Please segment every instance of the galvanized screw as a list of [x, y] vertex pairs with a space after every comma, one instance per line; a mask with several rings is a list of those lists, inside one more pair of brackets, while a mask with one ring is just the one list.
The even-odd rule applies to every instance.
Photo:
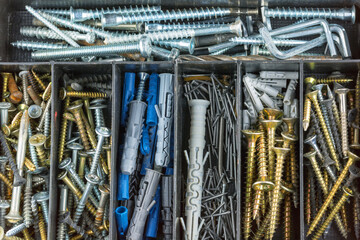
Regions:
[[88, 236], [84, 229], [77, 225], [70, 217], [70, 213], [68, 212], [67, 212], [61, 215], [61, 222], [66, 223], [75, 230], [76, 230], [76, 232], [86, 239], [87, 239], [87, 235]]
[[106, 137], [110, 137], [111, 135], [111, 130], [105, 127], [101, 127], [95, 129], [96, 132], [99, 137], [98, 143], [97, 144], [95, 153], [92, 160], [93, 160], [91, 166], [89, 174], [95, 174], [96, 170], [98, 166], [100, 155], [102, 150], [102, 146]]
[[68, 148], [72, 150], [72, 156], [73, 168], [76, 169], [77, 167], [78, 152], [84, 149], [84, 148], [81, 144], [77, 143], [72, 143], [68, 145]]
[[11, 106], [11, 103], [7, 102], [0, 102], [0, 120], [1, 122], [0, 123], [2, 127], [5, 123], [6, 125], [8, 121], [8, 111]]
[[48, 216], [49, 212], [48, 205], [47, 201], [49, 200], [49, 192], [39, 192], [34, 195], [34, 199], [41, 205], [44, 217], [46, 224], [48, 224]]
[[349, 91], [349, 89], [345, 88], [341, 88], [334, 91], [339, 95], [339, 105], [341, 124], [341, 130], [342, 144], [342, 148], [343, 154], [345, 157], [348, 156], [348, 152], [349, 148], [348, 143], [347, 116], [347, 94]]

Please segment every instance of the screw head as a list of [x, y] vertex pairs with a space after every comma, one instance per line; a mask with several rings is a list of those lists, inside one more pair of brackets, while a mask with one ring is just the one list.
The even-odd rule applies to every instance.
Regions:
[[93, 174], [89, 174], [85, 176], [85, 179], [92, 184], [95, 185], [99, 184], [100, 180], [100, 179], [97, 175]]
[[304, 79], [305, 84], [313, 84], [311, 85], [316, 84], [316, 78], [312, 77], [308, 77]]
[[60, 180], [64, 179], [66, 177], [67, 173], [66, 171], [61, 171], [63, 172], [59, 173], [57, 179]]
[[78, 103], [74, 105], [68, 107], [67, 110], [71, 111], [74, 110], [80, 109], [83, 105], [83, 103], [81, 102], [79, 103]]
[[111, 145], [110, 144], [108, 145], [104, 145], [103, 144], [102, 149], [107, 150], [111, 150]]
[[85, 152], [92, 157], [93, 157], [94, 153], [95, 155], [96, 150], [95, 149], [91, 149]]
[[8, 125], [4, 124], [2, 127], [2, 130], [5, 135], [8, 136], [11, 134], [11, 131]]
[[0, 200], [0, 208], [5, 208], [6, 209], [10, 207], [10, 203], [6, 200]]
[[100, 105], [105, 105], [103, 104], [107, 101], [104, 99], [98, 98], [100, 99], [95, 99], [91, 101], [90, 102], [91, 105], [95, 105], [99, 104]]
[[61, 100], [64, 100], [66, 98], [67, 92], [65, 88], [61, 88], [59, 92], [59, 96]]
[[7, 102], [0, 102], [0, 109], [8, 109], [13, 105], [11, 103]]
[[39, 106], [35, 104], [33, 105], [31, 105], [28, 110], [28, 114], [30, 118], [34, 119], [39, 118], [42, 114], [42, 108]]
[[339, 94], [340, 95], [342, 94], [346, 95], [350, 90], [347, 88], [341, 88], [336, 90], [335, 89], [335, 93]]
[[110, 137], [111, 135], [111, 130], [109, 128], [105, 127], [97, 127], [95, 130], [96, 134], [97, 134], [104, 137]]
[[35, 175], [39, 175], [46, 171], [48, 169], [45, 167], [38, 167], [40, 168], [36, 168], [34, 171], [30, 172], [31, 174]]
[[107, 105], [103, 105], [95, 104], [97, 105], [92, 105], [87, 108], [89, 109], [93, 109], [91, 110], [96, 109], [103, 109], [107, 108]]
[[70, 212], [68, 211], [62, 214], [61, 215], [61, 222], [64, 223], [70, 223], [71, 218], [70, 217]]
[[85, 151], [81, 151], [77, 154], [81, 157], [88, 157], [89, 156]]
[[180, 55], [180, 50], [176, 48], [172, 48], [170, 54], [168, 58], [168, 60], [173, 61]]
[[17, 108], [18, 110], [19, 111], [24, 111], [28, 109], [30, 107], [28, 105], [24, 104], [20, 104], [20, 106], [19, 104]]
[[31, 72], [27, 71], [22, 71], [19, 73], [19, 77], [23, 79], [27, 76], [25, 75], [27, 75]]
[[102, 184], [104, 185], [99, 186], [99, 190], [102, 194], [106, 195], [110, 194], [110, 186], [107, 184]]
[[90, 44], [95, 43], [96, 39], [96, 35], [93, 33], [87, 33], [86, 36], [85, 41], [88, 43], [92, 43]]
[[42, 134], [35, 134], [37, 135], [33, 135], [29, 140], [30, 145], [32, 145], [36, 147], [37, 146], [41, 146], [45, 143], [46, 139], [46, 136]]
[[66, 158], [64, 159], [63, 159], [59, 165], [58, 164], [59, 169], [65, 169], [70, 166], [71, 166], [72, 162], [72, 159], [70, 158]]
[[83, 89], [83, 87], [78, 83], [71, 83], [71, 88], [76, 91], [82, 91]]
[[151, 42], [150, 38], [146, 37], [142, 37], [139, 42], [139, 46], [141, 55], [146, 58], [149, 58], [151, 55]]
[[240, 37], [242, 36], [242, 26], [243, 24], [241, 20], [239, 19], [237, 19], [232, 25], [231, 23], [231, 28], [232, 32], [236, 34], [239, 38]]
[[81, 144], [77, 143], [72, 143], [68, 145], [68, 148], [72, 150], [83, 150], [84, 148]]
[[34, 195], [34, 199], [38, 202], [40, 203], [45, 201], [49, 200], [49, 192], [42, 191], [42, 192], [37, 193]]

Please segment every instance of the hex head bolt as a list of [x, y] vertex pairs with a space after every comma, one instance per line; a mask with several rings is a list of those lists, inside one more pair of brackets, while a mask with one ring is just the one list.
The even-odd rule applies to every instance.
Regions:
[[45, 166], [49, 165], [45, 150], [44, 149], [44, 144], [46, 140], [46, 136], [42, 134], [35, 134], [37, 135], [33, 135], [29, 140], [30, 145], [35, 147], [38, 155], [39, 159], [43, 166]]
[[61, 215], [61, 222], [67, 224], [72, 228], [85, 239], [87, 239], [88, 235], [83, 228], [79, 226], [72, 220], [70, 216], [70, 212], [65, 212], [65, 213]]
[[8, 82], [8, 89], [10, 93], [9, 99], [11, 103], [16, 104], [20, 103], [22, 100], [23, 96], [22, 92], [18, 89], [17, 85], [13, 76], [13, 74], [9, 73], [2, 73], [3, 78], [6, 78]]
[[84, 123], [82, 119], [81, 114], [83, 103], [81, 103], [68, 107], [68, 109], [74, 116], [76, 120], [77, 125], [79, 130], [81, 139], [83, 143], [85, 150], [89, 150], [91, 147], [90, 148], [90, 143], [86, 132], [85, 129]]
[[[73, 164], [71, 158], [65, 158], [59, 165], [59, 169], [63, 169], [67, 171], [69, 173], [71, 177], [76, 183], [79, 187], [81, 191], [84, 191], [85, 189], [85, 184], [83, 181], [76, 172]], [[99, 205], [98, 201], [96, 200], [94, 196], [90, 194], [89, 198], [95, 206], [96, 207], [100, 206]]]
[[321, 127], [325, 136], [326, 141], [329, 148], [330, 152], [332, 158], [335, 162], [336, 167], [339, 172], [340, 170], [340, 163], [338, 157], [336, 153], [335, 148], [332, 141], [326, 124], [321, 110], [319, 104], [317, 97], [318, 95], [318, 90], [311, 92], [306, 95], [312, 102], [314, 106], [315, 110], [320, 122]]
[[83, 150], [84, 148], [81, 144], [74, 142], [69, 144], [68, 145], [68, 149], [71, 149], [72, 151], [72, 165], [73, 169], [76, 169], [77, 168], [78, 152]]
[[262, 135], [262, 132], [253, 130], [242, 130], [242, 132], [245, 136], [247, 140], [248, 144], [247, 167], [246, 186], [245, 201], [245, 210], [243, 223], [244, 225], [244, 239], [249, 239], [251, 230], [251, 219], [252, 211], [251, 213], [252, 207], [252, 187], [254, 175], [255, 161], [255, 156], [256, 142], [258, 138]]
[[100, 180], [98, 176], [93, 174], [89, 174], [85, 176], [85, 177], [87, 181], [84, 192], [83, 193], [81, 199], [80, 199], [74, 215], [73, 217], [74, 219], [74, 223], [77, 224], [80, 219], [81, 216], [85, 207], [85, 203], [86, 203], [92, 188], [100, 182]]
[[271, 214], [269, 226], [270, 238], [271, 240], [275, 232], [277, 221], [277, 216], [279, 212], [278, 210], [280, 206], [280, 199], [281, 181], [283, 169], [283, 166], [286, 155], [290, 152], [290, 148], [285, 148], [273, 147], [273, 150], [277, 156], [274, 181], [275, 186], [273, 190], [272, 200], [271, 205]]
[[99, 206], [97, 209], [95, 220], [94, 224], [95, 224], [96, 227], [98, 227], [101, 225], [103, 218], [105, 207], [106, 204], [108, 200], [110, 193], [110, 186], [106, 184], [99, 186], [99, 189], [101, 193], [100, 201], [99, 202]]
[[345, 178], [350, 167], [355, 161], [359, 161], [360, 159], [358, 156], [350, 152], [349, 151], [348, 156], [349, 158], [344, 168], [341, 172], [337, 180], [333, 186], [322, 206], [320, 210], [318, 212], [316, 216], [311, 224], [307, 233], [308, 237], [314, 230], [317, 225], [318, 224], [325, 213], [326, 209], [327, 209], [336, 193], [340, 187], [342, 183]]
[[11, 103], [7, 102], [0, 102], [0, 125], [3, 126], [3, 125], [8, 123], [8, 111], [11, 106]]
[[347, 122], [347, 94], [349, 91], [349, 89], [345, 88], [341, 88], [334, 91], [337, 93], [339, 97], [339, 106], [340, 114], [341, 126], [341, 130], [342, 148], [343, 154], [346, 158], [349, 149], [348, 142]]
[[98, 167], [100, 156], [102, 150], [102, 146], [106, 137], [110, 137], [111, 135], [111, 130], [105, 127], [101, 127], [95, 129], [96, 132], [99, 137], [98, 143], [97, 144], [95, 153], [93, 157], [91, 167], [89, 173], [90, 174], [95, 174], [96, 171]]
[[328, 216], [323, 223], [318, 229], [313, 236], [313, 239], [320, 239], [321, 235], [323, 234], [325, 230], [337, 214], [344, 205], [347, 200], [350, 196], [353, 196], [353, 194], [352, 190], [346, 187], [343, 187], [343, 193], [339, 201], [337, 202], [335, 206], [331, 211]]
[[[82, 196], [82, 194], [81, 192], [74, 184], [70, 179], [71, 178], [67, 177], [67, 172], [65, 171], [58, 175], [58, 180], [62, 180], [68, 187], [79, 200]], [[96, 214], [96, 210], [88, 201], [86, 204], [87, 209], [89, 210], [91, 214], [95, 216]]]

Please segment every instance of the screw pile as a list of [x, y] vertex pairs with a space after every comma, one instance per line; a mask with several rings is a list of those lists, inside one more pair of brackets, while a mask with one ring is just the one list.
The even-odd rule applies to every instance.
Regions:
[[[255, 239], [259, 239], [265, 235], [267, 238], [272, 239], [279, 225], [281, 209], [285, 209], [284, 219], [285, 223], [284, 232], [284, 239], [291, 239], [293, 228], [291, 211], [299, 206], [298, 183], [298, 169], [297, 151], [297, 134], [298, 102], [296, 95], [298, 72], [262, 71], [258, 75], [246, 73], [243, 78], [244, 85], [245, 107], [243, 111], [243, 129], [248, 129], [242, 131], [245, 136], [252, 132], [257, 132], [259, 136], [258, 140], [253, 139], [257, 146], [256, 148], [252, 148], [250, 140], [245, 146], [247, 150], [256, 158], [246, 158], [253, 163], [247, 165], [245, 201], [242, 219], [244, 240], [252, 237], [252, 233], [255, 233]], [[291, 194], [286, 194], [282, 193], [283, 184], [291, 185]], [[283, 89], [286, 89], [285, 94], [281, 93]], [[252, 224], [255, 219], [256, 225]], [[276, 88], [275, 85], [282, 86]], [[285, 201], [281, 201], [284, 196]]]
[[[147, 58], [154, 60], [173, 60], [179, 57], [186, 59], [190, 56], [213, 55], [229, 55], [233, 57], [253, 55], [271, 55], [277, 58], [288, 58], [297, 55], [307, 57], [328, 57], [327, 53], [305, 52], [318, 46], [324, 46], [328, 43], [330, 50], [330, 57], [341, 55], [345, 58], [351, 57], [351, 50], [345, 29], [337, 24], [328, 24], [327, 19], [337, 19], [354, 23], [355, 17], [355, 7], [338, 10], [332, 9], [311, 9], [305, 8], [283, 9], [270, 9], [263, 7], [259, 9], [210, 7], [202, 8], [176, 9], [166, 9], [161, 6], [136, 6], [128, 8], [74, 9], [34, 9], [29, 6], [25, 6], [26, 10], [35, 17], [34, 26], [24, 26], [20, 28], [20, 34], [33, 40], [23, 40], [10, 43], [14, 47], [25, 50], [32, 51], [31, 55], [34, 60], [51, 60], [55, 59], [93, 61], [124, 60], [143, 60]], [[253, 30], [255, 21], [247, 21], [245, 25], [240, 18], [251, 18], [261, 12], [261, 16], [255, 16], [263, 21], [263, 27], [269, 30], [269, 36], [265, 36], [259, 27], [259, 33], [254, 34]], [[274, 18], [290, 18], [301, 19], [299, 22], [273, 30], [271, 24]], [[322, 36], [309, 40], [307, 36], [325, 33], [326, 38]], [[276, 47], [290, 46], [295, 48], [287, 51], [281, 51]], [[44, 39], [52, 39], [52, 42], [45, 42]], [[139, 52], [142, 58], [135, 56]], [[296, 39], [303, 36], [304, 40]], [[338, 44], [336, 50], [334, 42]], [[149, 41], [140, 41], [145, 38]], [[136, 32], [134, 35], [128, 31]], [[61, 26], [67, 30], [60, 29]]]
[[[304, 120], [311, 123], [311, 128], [304, 128], [307, 133], [307, 138], [304, 142], [309, 149], [305, 151], [304, 157], [309, 158], [308, 170], [305, 175], [305, 180], [314, 174], [317, 178], [311, 183], [313, 186], [306, 186], [307, 197], [306, 198], [307, 205], [311, 206], [316, 205], [316, 209], [305, 207], [306, 223], [309, 226], [307, 236], [311, 236], [312, 239], [318, 239], [322, 236], [327, 236], [330, 223], [335, 220], [337, 227], [344, 238], [348, 237], [353, 230], [349, 227], [348, 221], [350, 216], [354, 216], [355, 233], [357, 230], [357, 215], [351, 215], [346, 212], [350, 202], [346, 200], [355, 192], [359, 191], [356, 183], [353, 184], [354, 179], [359, 177], [354, 162], [359, 160], [356, 139], [349, 136], [355, 136], [357, 131], [352, 130], [354, 134], [350, 131], [352, 126], [357, 126], [358, 115], [352, 115], [348, 112], [359, 112], [359, 104], [352, 104], [352, 97], [349, 93], [354, 85], [352, 78], [332, 78], [318, 79], [314, 77], [306, 78], [311, 80], [311, 88], [316, 91], [307, 90], [305, 97], [305, 102], [311, 101], [310, 114], [304, 116]], [[310, 196], [318, 193], [321, 188], [323, 195], [315, 199]], [[355, 87], [355, 96], [359, 92], [357, 87]], [[357, 210], [356, 201], [353, 209]]]
[[[111, 135], [111, 130], [106, 127], [109, 121], [106, 117], [106, 113], [110, 112], [111, 106], [109, 99], [110, 95], [104, 93], [102, 88], [99, 88], [95, 91], [82, 82], [73, 81], [79, 77], [70, 75], [72, 79], [70, 79], [67, 74], [63, 79], [63, 88], [60, 88], [58, 98], [62, 100], [62, 107], [63, 111], [61, 120], [58, 157], [59, 161], [58, 167], [63, 170], [58, 177], [59, 181], [65, 184], [60, 186], [60, 198], [58, 230], [57, 238], [64, 239], [75, 237], [79, 234], [84, 237], [91, 237], [100, 238], [100, 232], [104, 231], [104, 235], [108, 235], [108, 232], [103, 229], [108, 229], [108, 218], [104, 216], [105, 209], [109, 207], [109, 166], [111, 155], [107, 153], [103, 147], [104, 143]], [[95, 116], [95, 112], [90, 109], [100, 102], [103, 107], [97, 114], [101, 115], [102, 125], [94, 126], [89, 123]], [[89, 81], [97, 82], [98, 77], [92, 77]], [[89, 99], [93, 99], [96, 102], [89, 104]], [[74, 83], [77, 84], [75, 90], [71, 87], [75, 87]], [[70, 228], [76, 229], [73, 233]], [[106, 81], [111, 83], [111, 78]]]
[[[48, 212], [47, 206], [49, 191], [48, 183], [50, 150], [49, 146], [50, 136], [46, 137], [43, 134], [46, 129], [43, 127], [38, 128], [41, 121], [50, 112], [50, 107], [51, 98], [45, 98], [44, 86], [45, 88], [50, 85], [50, 74], [41, 80], [42, 86], [33, 79], [40, 74], [36, 69], [31, 69], [24, 71], [18, 73], [1, 72], [3, 86], [1, 94], [3, 99], [0, 103], [1, 113], [0, 117], [1, 129], [0, 133], [1, 151], [1, 158], [7, 160], [1, 161], [0, 190], [1, 208], [0, 219], [1, 227], [4, 229], [6, 237], [15, 237], [23, 236], [28, 239], [33, 238], [40, 239], [46, 239]], [[41, 194], [48, 197], [42, 197], [38, 194]], [[34, 107], [38, 107], [34, 113]], [[45, 108], [47, 104], [49, 107]]]

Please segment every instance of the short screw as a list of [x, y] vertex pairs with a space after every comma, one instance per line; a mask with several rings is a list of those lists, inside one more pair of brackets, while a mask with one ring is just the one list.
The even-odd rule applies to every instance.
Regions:
[[33, 77], [36, 81], [41, 89], [44, 91], [46, 90], [46, 86], [43, 82], [38, 76], [34, 70], [34, 69], [35, 68], [31, 69], [32, 76], [31, 73], [29, 77], [31, 78]]
[[30, 145], [35, 147], [39, 158], [43, 166], [49, 165], [48, 161], [44, 147], [44, 144], [46, 140], [46, 136], [42, 134], [35, 134], [37, 135], [33, 135], [29, 140]]
[[10, 229], [6, 232], [5, 236], [8, 237], [14, 236], [22, 231], [27, 228], [25, 223], [20, 223], [22, 224], [17, 225], [14, 227]]
[[99, 204], [99, 206], [97, 209], [95, 221], [95, 226], [98, 227], [101, 225], [103, 217], [104, 211], [105, 206], [110, 193], [110, 189], [109, 185], [105, 184], [99, 187], [99, 189], [101, 193]]
[[80, 133], [81, 139], [83, 143], [85, 150], [89, 150], [90, 148], [90, 143], [86, 132], [85, 129], [84, 123], [82, 118], [81, 115], [83, 103], [79, 103], [79, 104], [74, 105], [67, 108], [74, 116], [76, 118], [76, 122]]
[[60, 99], [64, 100], [67, 96], [71, 97], [84, 98], [105, 98], [109, 97], [104, 93], [94, 92], [84, 92], [70, 91], [66, 91], [66, 89], [65, 88], [61, 88], [60, 91]]
[[[310, 99], [306, 97], [305, 100], [304, 106], [304, 110], [303, 125], [304, 131], [307, 131], [308, 128], [310, 123], [310, 117], [311, 105], [311, 101]], [[309, 93], [310, 92], [313, 85], [316, 84], [316, 79], [312, 77], [308, 77], [304, 79], [306, 86], [305, 94]]]
[[6, 73], [2, 72], [1, 75], [3, 79], [3, 84], [2, 93], [1, 97], [2, 95], [2, 102], [5, 102], [6, 101], [5, 96], [8, 86], [8, 84], [9, 74], [12, 74], [10, 73]]

